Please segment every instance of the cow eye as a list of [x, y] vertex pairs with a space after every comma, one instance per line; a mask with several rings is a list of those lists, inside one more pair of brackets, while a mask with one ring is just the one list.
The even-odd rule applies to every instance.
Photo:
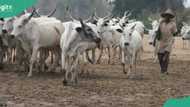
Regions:
[[18, 28], [22, 28], [22, 25], [19, 25]]
[[107, 22], [106, 24], [105, 22], [104, 26], [108, 26]]
[[92, 31], [92, 29], [87, 29], [87, 31]]
[[132, 36], [132, 33], [129, 33], [129, 36]]

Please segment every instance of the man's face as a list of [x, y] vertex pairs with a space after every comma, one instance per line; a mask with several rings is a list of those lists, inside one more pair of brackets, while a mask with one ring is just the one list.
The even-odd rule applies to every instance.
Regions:
[[170, 22], [171, 17], [168, 15], [165, 16], [165, 21], [168, 22]]

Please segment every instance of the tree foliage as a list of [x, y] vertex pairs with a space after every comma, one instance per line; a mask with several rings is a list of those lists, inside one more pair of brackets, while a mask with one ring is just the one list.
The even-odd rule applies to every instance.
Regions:
[[136, 15], [142, 14], [144, 10], [145, 11], [149, 11], [154, 13], [155, 12], [160, 12], [167, 9], [168, 8], [170, 8], [174, 10], [180, 10], [184, 9], [184, 5], [183, 4], [185, 0], [116, 0], [115, 2], [115, 6], [113, 10], [113, 13], [117, 15], [121, 15], [125, 12], [123, 11], [129, 10], [134, 11], [132, 12]]

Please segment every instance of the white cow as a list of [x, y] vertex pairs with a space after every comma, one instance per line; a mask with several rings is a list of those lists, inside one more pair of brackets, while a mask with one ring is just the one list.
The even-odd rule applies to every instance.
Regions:
[[129, 64], [128, 75], [129, 76], [131, 71], [133, 67], [134, 66], [135, 66], [135, 70], [136, 72], [136, 67], [137, 57], [139, 53], [141, 50], [142, 46], [143, 46], [141, 33], [135, 29], [136, 25], [132, 25], [134, 26], [129, 26], [125, 28], [124, 33], [124, 34], [121, 38], [120, 44], [122, 48], [122, 58], [123, 72], [126, 73], [127, 73], [125, 69], [126, 69], [125, 67], [127, 63], [127, 60]]
[[185, 43], [187, 40], [189, 47], [190, 45], [190, 26], [186, 24], [184, 24], [181, 30], [181, 33], [183, 41], [183, 48], [185, 47]]
[[[62, 70], [66, 70], [64, 81], [63, 80], [64, 85], [67, 85], [68, 82], [73, 84], [77, 83], [79, 66], [79, 56], [88, 50], [97, 47], [97, 43], [99, 44], [101, 40], [98, 36], [93, 30], [93, 29], [86, 24], [81, 20], [80, 19], [80, 23], [72, 22], [70, 22], [64, 23], [65, 28], [65, 32], [62, 35], [60, 45], [61, 45], [62, 55]], [[71, 75], [71, 78], [68, 77]]]
[[190, 26], [186, 25], [184, 25], [181, 30], [182, 39], [185, 40], [189, 40], [190, 38]]
[[37, 55], [38, 51], [42, 48], [45, 48], [54, 49], [59, 47], [59, 44], [61, 35], [64, 31], [64, 27], [62, 23], [58, 20], [55, 18], [49, 18], [45, 16], [43, 17], [36, 18], [32, 18], [34, 12], [30, 13], [32, 14], [28, 13], [23, 15], [16, 19], [14, 22], [13, 30], [11, 34], [18, 38], [22, 41], [22, 44], [26, 52], [31, 53], [32, 51], [32, 55], [30, 61], [30, 69], [28, 74], [28, 78], [32, 76], [33, 66], [34, 64], [37, 60]]
[[9, 62], [13, 63], [17, 58], [18, 60], [18, 56], [16, 59], [16, 47], [18, 46], [18, 42], [19, 42], [17, 39], [10, 35], [13, 29], [13, 23], [15, 19], [14, 17], [12, 18], [7, 18], [5, 19], [2, 31], [3, 35], [3, 38], [6, 44], [6, 48], [5, 51], [7, 55], [6, 55]]
[[149, 35], [148, 33], [149, 37], [149, 44], [154, 46], [154, 50], [153, 55], [154, 62], [158, 61], [157, 60], [157, 56], [158, 48], [159, 44], [158, 46], [159, 42], [160, 41], [156, 40], [156, 33], [158, 30], [159, 26], [159, 22], [156, 20], [155, 19], [152, 23], [152, 28], [153, 29], [149, 30]]
[[98, 21], [97, 26], [99, 34], [102, 39], [101, 46], [101, 50], [100, 54], [101, 53], [99, 57], [97, 62], [99, 62], [102, 56], [103, 50], [103, 49], [107, 49], [108, 51], [108, 55], [109, 59], [108, 60], [108, 64], [110, 64], [111, 60], [111, 49], [114, 48], [116, 49], [119, 45], [119, 43], [121, 36], [123, 32], [123, 31], [122, 27], [118, 24], [114, 25], [110, 24], [109, 19], [104, 18], [100, 18]]

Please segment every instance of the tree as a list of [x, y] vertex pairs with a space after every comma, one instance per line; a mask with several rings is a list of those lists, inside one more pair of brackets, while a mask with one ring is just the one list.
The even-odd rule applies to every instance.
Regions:
[[185, 0], [116, 0], [115, 2], [115, 6], [113, 10], [113, 13], [116, 15], [121, 15], [125, 12], [124, 11], [128, 10], [133, 11], [134, 16], [141, 15], [144, 10], [152, 12], [160, 12], [167, 9], [168, 8], [170, 8], [174, 10], [183, 10], [184, 8], [184, 4], [183, 6], [184, 1], [187, 1]]

